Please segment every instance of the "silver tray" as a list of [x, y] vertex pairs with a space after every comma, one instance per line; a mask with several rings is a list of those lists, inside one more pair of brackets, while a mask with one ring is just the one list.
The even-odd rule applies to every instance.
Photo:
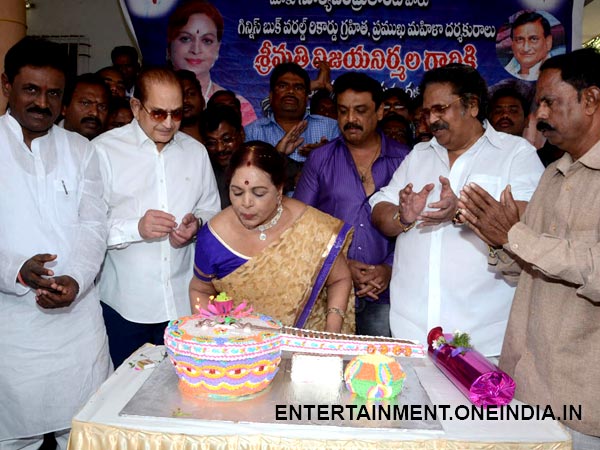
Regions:
[[[421, 384], [414, 370], [415, 366], [424, 365], [422, 360], [407, 358], [399, 358], [406, 375], [404, 389], [398, 397], [382, 401], [365, 400], [351, 395], [341, 380], [338, 384], [322, 385], [311, 383], [293, 383], [290, 378], [291, 366], [291, 354], [284, 352], [278, 372], [268, 388], [256, 395], [229, 400], [218, 400], [206, 397], [192, 397], [182, 394], [178, 388], [178, 379], [174, 368], [168, 358], [162, 361], [119, 414], [124, 416], [162, 417], [243, 423], [285, 424], [314, 425], [342, 427], [396, 429], [443, 430], [439, 420], [411, 420], [407, 413], [414, 404], [423, 411], [426, 406], [432, 407], [431, 400]], [[404, 411], [404, 417], [399, 416]]]

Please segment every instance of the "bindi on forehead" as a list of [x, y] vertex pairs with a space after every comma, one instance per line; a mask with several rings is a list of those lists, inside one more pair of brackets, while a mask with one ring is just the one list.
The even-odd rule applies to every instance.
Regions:
[[249, 185], [249, 181], [247, 180], [245, 180], [244, 184], [247, 185]]

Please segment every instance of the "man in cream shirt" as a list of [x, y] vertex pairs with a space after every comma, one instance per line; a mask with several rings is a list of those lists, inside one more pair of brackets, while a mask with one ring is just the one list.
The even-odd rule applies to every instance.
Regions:
[[190, 314], [188, 287], [192, 275], [193, 255], [193, 240], [200, 224], [207, 221], [221, 209], [217, 186], [206, 149], [198, 141], [178, 131], [183, 115], [182, 87], [174, 72], [167, 69], [155, 68], [143, 70], [138, 77], [131, 105], [135, 119], [128, 125], [106, 132], [92, 142], [98, 151], [105, 190], [105, 198], [109, 206], [109, 223], [108, 250], [99, 282], [111, 354], [115, 367], [119, 366], [131, 353], [146, 342], [162, 345], [164, 329], [167, 321]]
[[441, 325], [448, 333], [457, 329], [470, 332], [473, 345], [485, 355], [499, 355], [515, 287], [487, 268], [488, 247], [467, 227], [452, 222], [456, 216], [458, 199], [456, 195], [465, 184], [471, 182], [478, 183], [498, 198], [505, 185], [510, 184], [515, 197], [523, 209], [535, 189], [543, 169], [533, 146], [522, 138], [495, 131], [486, 119], [487, 86], [480, 74], [468, 65], [452, 64], [425, 73], [421, 88], [424, 95], [422, 112], [434, 137], [431, 141], [417, 144], [395, 172], [389, 184], [371, 197], [372, 221], [387, 236], [397, 236], [391, 283], [390, 324], [393, 336], [425, 340], [429, 329]]

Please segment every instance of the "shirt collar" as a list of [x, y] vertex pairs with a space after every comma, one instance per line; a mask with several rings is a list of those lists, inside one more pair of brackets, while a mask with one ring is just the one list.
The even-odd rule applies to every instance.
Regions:
[[557, 161], [556, 169], [562, 173], [565, 174], [574, 163], [579, 163], [593, 170], [600, 170], [600, 141], [599, 141], [591, 147], [578, 161], [574, 161], [569, 153], [565, 152], [563, 156]]
[[[8, 126], [12, 133], [17, 137], [19, 141], [24, 143], [24, 139], [23, 130], [20, 124], [10, 113], [10, 109], [7, 110], [4, 116]], [[46, 134], [34, 139], [34, 140], [47, 137], [45, 136], [52, 136], [54, 132], [55, 125], [53, 125]]]
[[[135, 138], [135, 141], [139, 143], [142, 148], [148, 148], [157, 151], [156, 143], [150, 139], [150, 138], [141, 127], [138, 121], [134, 118], [131, 122]], [[169, 148], [173, 144], [178, 142], [178, 137], [179, 131], [177, 131], [171, 141], [166, 144], [162, 151], [163, 152]]]
[[[484, 131], [483, 135], [469, 148], [469, 150], [474, 147], [483, 139], [486, 139], [492, 146], [500, 147], [501, 143], [499, 134], [490, 124], [487, 119], [484, 119], [483, 125]], [[418, 144], [414, 147], [422, 151], [423, 150], [434, 149], [434, 150], [447, 152], [447, 149], [437, 142], [437, 140], [434, 136], [431, 140], [426, 143], [422, 143], [422, 146]]]
[[[271, 112], [268, 117], [271, 122], [279, 126], [278, 122], [275, 119], [274, 113], [272, 112]], [[308, 109], [306, 109], [303, 118], [300, 120], [306, 120], [308, 119], [310, 115], [308, 111]]]

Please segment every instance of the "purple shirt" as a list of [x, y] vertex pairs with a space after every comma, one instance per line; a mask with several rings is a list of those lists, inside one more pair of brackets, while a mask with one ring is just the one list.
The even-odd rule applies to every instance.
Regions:
[[[311, 152], [303, 168], [301, 176], [293, 197], [354, 226], [354, 235], [347, 257], [367, 264], [384, 264], [392, 265], [395, 239], [386, 237], [371, 224], [371, 209], [356, 166], [343, 138], [339, 137]], [[372, 173], [375, 183], [375, 192], [388, 184], [396, 170], [409, 152], [409, 147], [388, 138], [381, 132], [381, 153], [372, 166]], [[379, 303], [389, 303], [389, 289], [379, 294]], [[368, 296], [364, 300], [371, 300]]]

